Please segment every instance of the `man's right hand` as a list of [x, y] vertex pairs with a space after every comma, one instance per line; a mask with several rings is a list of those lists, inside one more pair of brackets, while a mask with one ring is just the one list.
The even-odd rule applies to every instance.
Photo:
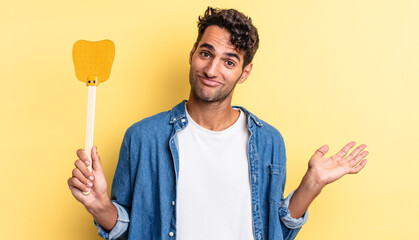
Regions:
[[[84, 149], [78, 149], [77, 152], [78, 159], [75, 162], [75, 167], [72, 172], [72, 177], [68, 179], [68, 184], [73, 196], [87, 208], [94, 208], [97, 203], [102, 199], [109, 198], [107, 194], [107, 185], [100, 159], [96, 151], [97, 147], [93, 147], [91, 152], [92, 160], [92, 172], [88, 171], [89, 159]], [[84, 193], [91, 191], [89, 194], [84, 194]]]
[[[72, 177], [68, 179], [68, 185], [74, 197], [85, 206], [89, 213], [91, 213], [98, 223], [107, 230], [111, 230], [116, 223], [117, 215], [117, 211], [115, 206], [111, 202], [107, 192], [107, 184], [102, 166], [101, 161], [97, 153], [97, 147], [93, 146], [91, 154], [92, 158], [92, 172], [88, 171], [89, 159], [85, 151], [82, 149], [77, 150], [77, 154], [78, 158], [75, 162], [75, 167], [72, 172]], [[86, 192], [90, 192], [87, 195]]]

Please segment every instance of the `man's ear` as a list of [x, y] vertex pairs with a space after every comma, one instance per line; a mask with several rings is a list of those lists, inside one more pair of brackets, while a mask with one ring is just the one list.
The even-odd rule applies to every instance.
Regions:
[[252, 62], [250, 63], [244, 68], [241, 76], [238, 82], [239, 83], [243, 83], [245, 80], [246, 82], [246, 80], [250, 74], [253, 66], [253, 63]]
[[190, 53], [189, 60], [189, 64], [191, 64], [192, 58], [195, 51], [196, 51], [197, 43], [195, 42], [192, 49]]

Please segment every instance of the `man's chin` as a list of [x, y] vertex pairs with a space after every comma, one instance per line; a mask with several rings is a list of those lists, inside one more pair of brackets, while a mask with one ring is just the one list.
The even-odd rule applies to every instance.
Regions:
[[208, 103], [213, 103], [225, 101], [226, 97], [215, 96], [211, 95], [212, 96], [207, 95], [199, 94], [201, 95], [194, 94], [195, 99], [201, 102]]
[[208, 103], [216, 101], [214, 99], [214, 96], [204, 94], [201, 92], [192, 91], [193, 96], [196, 101], [204, 102], [208, 102]]

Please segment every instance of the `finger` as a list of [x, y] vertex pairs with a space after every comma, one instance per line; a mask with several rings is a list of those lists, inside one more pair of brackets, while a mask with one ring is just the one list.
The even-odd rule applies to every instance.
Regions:
[[346, 160], [351, 160], [357, 157], [360, 152], [367, 147], [365, 144], [362, 144], [359, 146], [349, 154], [346, 158]]
[[76, 160], [75, 165], [80, 171], [84, 176], [85, 177], [91, 181], [95, 180], [93, 174], [89, 171], [87, 167], [89, 164], [89, 162], [84, 162], [79, 159], [80, 160]]
[[73, 177], [77, 178], [79, 181], [83, 183], [86, 187], [91, 188], [93, 185], [93, 183], [86, 178], [80, 171], [78, 168], [75, 168], [72, 172]]
[[78, 158], [84, 162], [88, 161], [89, 163], [89, 158], [87, 154], [84, 149], [78, 149], [76, 153], [77, 153]]
[[356, 166], [360, 161], [366, 157], [369, 153], [368, 151], [364, 151], [362, 152], [357, 156], [353, 159], [349, 161], [349, 166], [352, 167]]
[[92, 149], [91, 155], [92, 157], [92, 166], [95, 171], [98, 171], [103, 172], [103, 170], [100, 158], [97, 152], [97, 148], [95, 145]]
[[356, 143], [354, 141], [352, 142], [351, 142], [344, 146], [336, 155], [342, 158], [344, 157], [353, 146], [355, 146]]
[[80, 181], [77, 178], [73, 177], [71, 178], [69, 178], [68, 181], [69, 188], [72, 190], [75, 189], [77, 189], [83, 192], [88, 192], [90, 189], [87, 187]]
[[324, 156], [328, 151], [329, 149], [328, 145], [323, 145], [323, 146], [316, 150], [317, 151], [313, 154], [312, 158], [320, 158]]
[[350, 168], [352, 169], [348, 172], [351, 174], [356, 174], [362, 170], [365, 166], [367, 162], [367, 159], [363, 159], [359, 165], [353, 168]]

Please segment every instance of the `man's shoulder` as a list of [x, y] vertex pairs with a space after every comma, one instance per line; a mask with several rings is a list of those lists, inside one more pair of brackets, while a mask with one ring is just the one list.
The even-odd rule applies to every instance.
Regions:
[[278, 129], [266, 122], [262, 120], [260, 120], [261, 124], [261, 126], [258, 130], [262, 136], [266, 139], [270, 139], [274, 141], [274, 142], [283, 143], [284, 141], [282, 135]]
[[184, 101], [175, 106], [170, 110], [164, 111], [151, 116], [145, 118], [133, 124], [127, 129], [126, 134], [128, 136], [136, 135], [140, 134], [145, 135], [151, 135], [161, 133], [171, 132], [173, 125], [173, 116], [174, 112], [181, 112], [184, 107]]
[[133, 124], [127, 129], [126, 133], [130, 135], [145, 131], [149, 133], [151, 133], [154, 131], [161, 130], [165, 128], [166, 127], [170, 127], [170, 110], [162, 112], [161, 112], [151, 116], [145, 118]]
[[249, 124], [254, 124], [255, 126], [255, 132], [256, 132], [258, 136], [256, 137], [261, 137], [267, 140], [267, 139], [271, 139], [275, 141], [283, 142], [283, 138], [282, 135], [278, 129], [265, 121], [261, 119], [254, 114], [250, 112], [250, 111], [243, 107], [239, 107], [247, 114], [249, 120]]
[[270, 134], [274, 136], [278, 136], [282, 138], [282, 136], [279, 130], [275, 127], [268, 123], [263, 120], [260, 120], [262, 124], [262, 126], [264, 127], [260, 128], [268, 134]]

